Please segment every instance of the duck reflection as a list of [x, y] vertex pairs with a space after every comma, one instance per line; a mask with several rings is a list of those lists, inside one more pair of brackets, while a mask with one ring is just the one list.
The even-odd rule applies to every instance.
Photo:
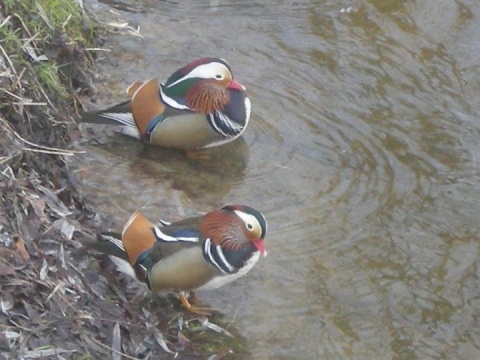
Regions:
[[[92, 146], [86, 145], [87, 153], [83, 161], [88, 164], [88, 176], [84, 177], [84, 181], [103, 191], [110, 191], [115, 194], [109, 197], [118, 199], [123, 194], [130, 199], [130, 207], [141, 206], [147, 202], [153, 202], [157, 196], [165, 197], [165, 191], [174, 190], [182, 193], [183, 200], [201, 202], [205, 206], [219, 206], [223, 204], [224, 198], [234, 186], [241, 183], [244, 179], [249, 160], [249, 148], [243, 136], [221, 147], [206, 149], [199, 152], [187, 153], [182, 151], [146, 145], [130, 139], [111, 140], [119, 135], [114, 133], [104, 142]], [[107, 168], [107, 177], [105, 177], [105, 168]]]
[[[187, 154], [183, 152], [149, 146], [143, 147], [140, 156], [142, 169], [144, 173], [157, 179], [169, 180], [175, 190], [183, 191], [192, 199], [208, 196], [217, 200], [216, 202], [221, 202], [233, 186], [243, 181], [249, 158], [249, 150], [245, 138], [241, 137], [230, 144], [224, 145], [220, 148], [213, 148]], [[132, 171], [137, 171], [138, 163], [132, 163]]]

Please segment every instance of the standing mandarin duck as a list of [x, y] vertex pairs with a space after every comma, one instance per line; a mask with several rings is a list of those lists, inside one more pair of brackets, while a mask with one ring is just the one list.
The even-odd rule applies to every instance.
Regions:
[[87, 245], [109, 255], [121, 271], [130, 275], [147, 284], [151, 291], [173, 290], [178, 292], [182, 305], [191, 312], [206, 315], [210, 313], [209, 309], [191, 305], [185, 294], [186, 291], [216, 289], [243, 276], [252, 269], [262, 255], [266, 256], [263, 240], [266, 234], [267, 226], [266, 219], [260, 212], [246, 205], [229, 205], [201, 216], [184, 219], [173, 223], [160, 220], [160, 225], [155, 225], [138, 212], [134, 213], [125, 225], [121, 234], [109, 233], [102, 234], [101, 240]]
[[192, 62], [173, 73], [164, 84], [159, 85], [157, 79], [151, 79], [144, 82], [137, 81], [127, 89], [127, 93], [132, 99], [104, 110], [88, 112], [83, 115], [81, 121], [95, 123], [123, 125], [122, 133], [138, 138], [155, 145], [186, 150], [196, 150], [221, 145], [232, 141], [240, 136], [245, 130], [249, 122], [251, 105], [244, 86], [234, 80], [231, 69], [225, 60], [216, 58], [202, 58]]

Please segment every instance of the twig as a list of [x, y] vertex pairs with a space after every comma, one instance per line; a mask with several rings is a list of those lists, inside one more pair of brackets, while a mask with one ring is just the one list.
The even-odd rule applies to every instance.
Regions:
[[66, 284], [62, 281], [60, 281], [53, 290], [47, 298], [46, 301], [47, 303], [53, 295], [61, 288]]
[[[8, 162], [13, 158], [19, 155], [20, 154], [15, 154], [13, 155], [5, 156], [0, 158], [0, 165], [6, 162]], [[3, 176], [3, 173], [2, 174]]]
[[34, 332], [34, 330], [29, 328], [24, 327], [17, 323], [12, 319], [10, 317], [9, 321], [14, 324], [16, 328], [19, 328], [26, 331], [30, 332]]
[[49, 104], [51, 108], [55, 108], [55, 107], [43, 89], [43, 87], [39, 82], [37, 78], [34, 78], [35, 81], [39, 87], [38, 89], [39, 89], [44, 96], [47, 101]]
[[17, 105], [30, 106], [45, 106], [48, 104], [46, 103], [42, 103], [26, 102], [12, 102], [11, 104]]
[[21, 101], [22, 99], [23, 101], [23, 98], [5, 89], [3, 89], [5, 93]]
[[23, 105], [25, 105], [30, 106], [28, 105], [37, 106], [43, 106], [47, 105], [47, 103], [27, 102], [25, 102], [25, 99], [9, 91], [4, 89], [4, 92], [9, 95], [20, 101], [21, 102], [12, 102], [12, 104]]
[[25, 67], [21, 70], [20, 75], [18, 75], [13, 83], [12, 82], [11, 90], [15, 90], [17, 87], [18, 86], [22, 91], [23, 89], [21, 84], [21, 80], [23, 76], [26, 71], [26, 69]]
[[111, 52], [111, 49], [101, 48], [85, 48], [85, 51], [100, 51]]
[[40, 33], [37, 33], [32, 36], [22, 45], [22, 49], [25, 50], [25, 47], [29, 45], [39, 34]]
[[85, 153], [85, 151], [66, 151], [68, 150], [62, 151], [61, 149], [55, 150], [48, 150], [36, 149], [24, 147], [24, 148], [21, 149], [24, 151], [29, 151], [39, 153], [49, 154], [56, 155], [72, 156], [76, 154], [74, 153]]
[[10, 14], [9, 17], [8, 15], [0, 25], [0, 28], [4, 26], [9, 20], [10, 20], [11, 16]]
[[[31, 42], [32, 42], [34, 38], [38, 35], [38, 33], [32, 36], [31, 32], [30, 31], [25, 23], [21, 17], [16, 13], [14, 15], [21, 23], [24, 29], [30, 38], [22, 47], [22, 49], [26, 49], [23, 47], [25, 46]], [[34, 42], [33, 41], [32, 46], [38, 52], [39, 49], [38, 48]]]
[[[16, 180], [15, 174], [14, 173], [12, 169], [8, 164], [5, 169], [2, 171], [2, 175], [8, 177], [10, 179]], [[6, 174], [8, 170], [9, 174], [10, 172], [9, 176]]]
[[32, 146], [39, 149], [24, 148], [24, 150], [39, 152], [49, 153], [63, 155], [72, 155], [78, 153], [85, 153], [85, 151], [78, 151], [55, 148], [45, 146], [36, 144], [29, 141], [20, 136], [4, 119], [0, 118], [0, 121], [4, 123], [9, 130], [21, 141], [28, 145]]
[[70, 13], [66, 20], [62, 25], [62, 29], [64, 29], [65, 31], [65, 27], [72, 17], [72, 13], [71, 15]]
[[17, 75], [16, 69], [15, 68], [8, 55], [5, 51], [3, 47], [0, 44], [0, 49], [3, 54], [3, 55], [9, 64], [14, 74]]
[[22, 24], [23, 28], [24, 28], [28, 35], [29, 36], [31, 37], [32, 36], [31, 33], [23, 20], [22, 17], [21, 17], [16, 13], [13, 15], [18, 18], [18, 19]]
[[89, 335], [90, 340], [91, 340], [96, 344], [104, 348], [116, 353], [129, 359], [136, 360], [142, 360], [139, 358], [133, 357], [126, 354], [120, 351], [116, 350], [111, 347], [104, 344], [94, 338], [90, 336]]

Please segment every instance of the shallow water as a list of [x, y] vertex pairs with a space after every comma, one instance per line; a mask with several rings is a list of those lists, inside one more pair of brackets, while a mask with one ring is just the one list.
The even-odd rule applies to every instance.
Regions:
[[471, 359], [480, 357], [480, 262], [478, 236], [480, 225], [478, 218], [480, 198], [479, 142], [480, 44], [480, 2], [440, 0], [404, 1], [367, 0], [354, 2], [322, 1], [211, 1], [206, 5], [196, 1], [140, 1], [88, 0], [87, 5], [105, 21], [125, 21], [139, 26], [144, 39], [120, 34], [107, 46], [114, 50], [103, 63], [97, 95], [100, 107], [124, 100], [123, 89], [133, 81], [155, 76], [163, 80], [181, 65], [201, 56], [219, 56], [228, 60], [238, 81], [246, 86], [253, 104], [252, 120], [242, 140], [212, 151], [213, 162], [188, 160], [182, 153], [147, 147], [119, 135], [95, 130], [93, 135], [87, 131], [84, 138], [99, 136], [100, 146], [91, 141], [82, 145], [89, 153], [76, 159], [81, 166], [80, 174], [99, 211], [113, 215], [120, 226], [134, 210], [141, 209], [151, 218], [175, 219], [231, 203], [248, 203], [266, 214], [269, 224], [266, 246], [270, 254], [246, 278], [226, 288], [201, 294], [202, 298], [228, 316], [247, 339], [252, 358], [365, 359], [458, 358]]

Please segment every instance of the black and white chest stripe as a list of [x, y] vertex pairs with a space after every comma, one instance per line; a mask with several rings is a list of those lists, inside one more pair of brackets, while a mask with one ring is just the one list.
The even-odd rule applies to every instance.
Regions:
[[204, 243], [203, 248], [203, 255], [206, 260], [217, 268], [225, 274], [232, 274], [238, 270], [228, 261], [220, 245], [215, 245], [212, 243], [210, 238], [207, 238]]
[[229, 118], [226, 114], [219, 111], [215, 111], [214, 113], [207, 114], [207, 119], [209, 124], [213, 129], [216, 132], [223, 136], [223, 137], [228, 138], [237, 136], [243, 132], [245, 128], [245, 126], [238, 123]]
[[210, 238], [207, 238], [202, 247], [202, 252], [205, 260], [218, 269], [225, 275], [237, 274], [243, 270], [249, 261], [257, 255], [257, 261], [259, 256], [259, 252], [253, 246], [249, 244], [234, 250], [223, 249], [220, 245], [215, 245]]

